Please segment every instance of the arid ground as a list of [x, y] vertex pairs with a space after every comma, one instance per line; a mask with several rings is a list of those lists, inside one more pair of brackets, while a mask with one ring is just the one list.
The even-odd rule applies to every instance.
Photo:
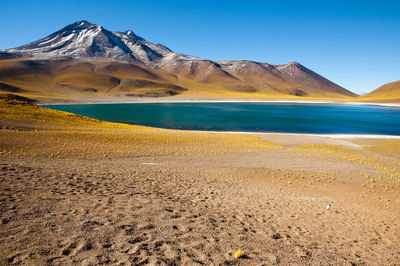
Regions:
[[[158, 264], [165, 265], [178, 264], [299, 265], [397, 265], [400, 261], [400, 140], [382, 139], [352, 139], [283, 135], [246, 135], [191, 132], [155, 129], [104, 122], [37, 106], [24, 99], [3, 96], [0, 100], [0, 209], [0, 258], [3, 265], [14, 264], [81, 264], [85, 265], [106, 264]], [[233, 257], [239, 249], [246, 254], [239, 258]]]

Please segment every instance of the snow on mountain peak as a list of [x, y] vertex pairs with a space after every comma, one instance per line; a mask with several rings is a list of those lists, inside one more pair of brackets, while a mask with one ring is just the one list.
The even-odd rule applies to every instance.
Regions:
[[[236, 89], [242, 90], [244, 85], [246, 91], [253, 91], [258, 86], [282, 93], [291, 93], [297, 95], [305, 95], [309, 92], [318, 94], [323, 91], [351, 95], [352, 93], [342, 88], [296, 62], [276, 65], [245, 60], [235, 61], [223, 61], [215, 62], [205, 59], [174, 52], [165, 46], [150, 42], [138, 36], [131, 29], [123, 32], [110, 31], [101, 26], [82, 20], [71, 24], [44, 38], [20, 47], [0, 52], [4, 54], [9, 58], [17, 57], [32, 56], [42, 59], [52, 59], [60, 56], [86, 60], [100, 59], [127, 61], [134, 64], [138, 63], [172, 73], [176, 77], [180, 76], [202, 82], [226, 81], [230, 84], [237, 84]], [[286, 88], [281, 87], [273, 88], [279, 82]]]
[[154, 44], [136, 35], [131, 29], [124, 32], [112, 32], [107, 30], [100, 25], [96, 25], [84, 20], [71, 24], [56, 32], [42, 39], [23, 46], [8, 50], [10, 52], [17, 52], [29, 55], [39, 56], [67, 56], [80, 59], [98, 57], [121, 60], [128, 60], [141, 61], [142, 63], [157, 62], [161, 60], [165, 55], [173, 51], [159, 44]]
[[[103, 58], [106, 59], [130, 61], [138, 62], [156, 67], [164, 67], [168, 65], [181, 64], [186, 64], [192, 62], [206, 62], [203, 64], [208, 64], [205, 59], [174, 52], [165, 46], [152, 43], [135, 34], [132, 30], [127, 30], [123, 32], [113, 31], [109, 31], [100, 25], [93, 24], [87, 21], [83, 20], [71, 24], [56, 32], [44, 38], [23, 46], [8, 50], [8, 52], [20, 53], [26, 55], [39, 56], [43, 57], [66, 56], [74, 58], [83, 59]], [[287, 64], [266, 66], [255, 62], [247, 61], [229, 61], [225, 62], [221, 61], [225, 69], [256, 69], [268, 67], [274, 67], [279, 71], [283, 71], [293, 75], [297, 68], [302, 66], [296, 62], [292, 62]]]

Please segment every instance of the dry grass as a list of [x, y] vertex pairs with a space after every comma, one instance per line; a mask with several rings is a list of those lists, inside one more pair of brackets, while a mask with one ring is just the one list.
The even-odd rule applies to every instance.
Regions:
[[376, 140], [372, 141], [368, 140], [370, 141], [361, 141], [355, 142], [358, 144], [363, 146], [363, 148], [369, 151], [374, 153], [378, 153], [384, 156], [386, 156], [390, 158], [395, 158], [399, 160], [400, 160], [400, 141], [386, 140]]
[[292, 147], [291, 150], [303, 153], [304, 158], [319, 158], [327, 160], [339, 160], [357, 164], [364, 168], [368, 169], [368, 172], [364, 172], [360, 171], [358, 176], [353, 175], [349, 175], [348, 179], [358, 180], [364, 194], [375, 193], [373, 194], [391, 193], [390, 197], [395, 196], [397, 199], [400, 195], [400, 162], [397, 157], [399, 152], [400, 141], [373, 141], [374, 145], [369, 145], [371, 141], [365, 141], [362, 143], [368, 143], [365, 150], [356, 150], [339, 146], [323, 145], [301, 145]]
[[383, 85], [375, 90], [367, 94], [357, 98], [358, 101], [381, 102], [400, 102], [400, 81], [396, 81], [394, 82], [388, 83]]
[[195, 154], [206, 155], [226, 154], [236, 152], [247, 152], [281, 148], [281, 146], [255, 136], [243, 136], [232, 134], [197, 133], [169, 130], [155, 129], [138, 126], [106, 122], [64, 112], [52, 110], [17, 100], [2, 98], [0, 102], [0, 112], [1, 118], [0, 122], [3, 128], [0, 132], [0, 154], [18, 156], [26, 156], [56, 158], [85, 158], [161, 156], [182, 156]]

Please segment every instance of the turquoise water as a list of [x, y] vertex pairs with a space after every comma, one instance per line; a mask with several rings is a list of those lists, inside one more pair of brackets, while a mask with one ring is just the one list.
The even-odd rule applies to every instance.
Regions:
[[48, 105], [44, 107], [65, 111], [102, 120], [164, 128], [177, 129], [225, 131], [277, 132], [296, 133], [339, 134], [367, 134], [400, 135], [400, 109], [383, 107], [371, 105], [341, 105], [262, 103], [167, 103], [127, 104], [91, 104], [69, 105]]

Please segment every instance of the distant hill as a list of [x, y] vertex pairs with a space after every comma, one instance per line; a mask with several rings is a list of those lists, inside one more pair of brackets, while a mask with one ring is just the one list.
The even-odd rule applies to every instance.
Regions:
[[38, 99], [49, 98], [70, 100], [91, 98], [92, 99], [108, 97], [153, 97], [176, 96], [199, 97], [257, 98], [280, 97], [309, 97], [340, 99], [357, 96], [355, 94], [343, 88], [296, 62], [278, 65], [249, 61], [221, 61], [217, 62], [175, 52], [163, 45], [149, 42], [135, 34], [130, 30], [123, 32], [110, 31], [99, 25], [92, 24], [86, 21], [78, 21], [40, 40], [12, 49], [0, 51], [0, 90], [22, 94]]
[[359, 98], [360, 100], [367, 101], [388, 102], [400, 102], [400, 79], [399, 81], [391, 82], [384, 85], [371, 92], [360, 97]]

